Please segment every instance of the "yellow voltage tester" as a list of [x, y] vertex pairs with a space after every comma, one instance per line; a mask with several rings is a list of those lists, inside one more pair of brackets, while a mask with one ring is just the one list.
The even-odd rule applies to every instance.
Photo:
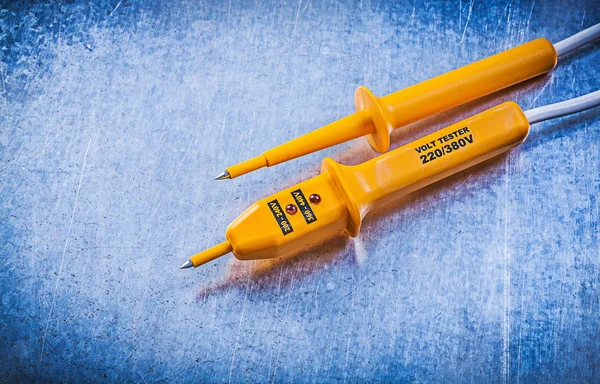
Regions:
[[307, 248], [329, 237], [346, 232], [353, 237], [357, 236], [363, 218], [373, 208], [393, 201], [402, 196], [506, 151], [522, 143], [529, 133], [530, 124], [584, 110], [600, 104], [600, 90], [571, 100], [523, 112], [519, 106], [512, 102], [506, 102], [359, 165], [346, 167], [327, 157], [322, 164], [321, 174], [256, 202], [229, 225], [226, 231], [226, 241], [191, 257], [181, 268], [196, 267], [232, 251], [238, 259], [263, 259], [284, 256]]
[[585, 30], [553, 45], [549, 40], [540, 38], [455, 70], [380, 98], [376, 97], [365, 87], [360, 87], [355, 91], [354, 102], [357, 112], [288, 142], [266, 151], [258, 156], [227, 168], [215, 179], [220, 180], [234, 178], [262, 167], [271, 166], [365, 135], [373, 148], [381, 154], [389, 149], [391, 131], [422, 119], [548, 72], [554, 68], [559, 58], [600, 37], [600, 23]]

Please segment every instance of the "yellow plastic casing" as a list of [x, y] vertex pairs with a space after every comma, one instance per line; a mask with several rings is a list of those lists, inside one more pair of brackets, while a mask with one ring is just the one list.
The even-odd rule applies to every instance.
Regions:
[[518, 105], [512, 102], [506, 102], [396, 149], [388, 153], [356, 166], [344, 166], [330, 159], [325, 159], [321, 170], [330, 174], [343, 195], [349, 210], [350, 218], [347, 230], [351, 236], [357, 236], [363, 217], [374, 207], [388, 203], [416, 190], [504, 152], [522, 143], [529, 133], [529, 122]]
[[[256, 202], [228, 227], [226, 235], [236, 257], [240, 259], [259, 259], [283, 256], [309, 247], [328, 237], [344, 232], [354, 237], [358, 234], [362, 219], [373, 207], [391, 202], [400, 197], [441, 179], [511, 149], [524, 141], [529, 131], [529, 123], [518, 104], [507, 102], [480, 113], [357, 166], [344, 166], [328, 158], [323, 161], [321, 174], [304, 182]], [[286, 205], [294, 205], [299, 209], [293, 214], [286, 212]], [[317, 205], [309, 201], [312, 194], [320, 196], [320, 201]]]
[[391, 132], [409, 124], [492, 93], [551, 71], [557, 63], [557, 54], [551, 42], [543, 37], [529, 42], [382, 97], [376, 97], [365, 87], [356, 88], [354, 101], [357, 112], [268, 150], [256, 157], [226, 168], [232, 178], [265, 166], [271, 166], [365, 135], [373, 148], [382, 154], [389, 149]]
[[[254, 203], [236, 219], [230, 224], [226, 231], [226, 237], [233, 249], [234, 255], [239, 259], [261, 259], [282, 256], [302, 249], [336, 234], [343, 233], [347, 225], [349, 215], [347, 207], [342, 195], [328, 173], [323, 173], [317, 176]], [[311, 194], [318, 194], [321, 200], [319, 204], [310, 204], [309, 199]], [[297, 209], [295, 214], [286, 213], [286, 207], [292, 203]]]
[[373, 132], [366, 137], [375, 150], [381, 153], [388, 151], [390, 140], [390, 133], [394, 130], [432, 115], [460, 105], [548, 72], [556, 66], [558, 57], [552, 43], [543, 37], [459, 68], [428, 80], [379, 98], [374, 96], [366, 87], [358, 87], [355, 93], [355, 105], [357, 110], [368, 110], [374, 125]]

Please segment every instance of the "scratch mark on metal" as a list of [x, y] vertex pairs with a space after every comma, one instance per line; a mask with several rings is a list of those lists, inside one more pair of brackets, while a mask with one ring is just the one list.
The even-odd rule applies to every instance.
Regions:
[[551, 73], [550, 78], [551, 79], [548, 79], [540, 91], [534, 98], [528, 106], [528, 109], [534, 106], [537, 100], [542, 94], [546, 89], [548, 85], [552, 82], [553, 76]]
[[294, 42], [296, 34], [297, 27], [299, 19], [300, 10], [302, 2], [302, 0], [299, 0], [297, 11], [295, 19], [294, 28], [292, 34], [291, 46], [293, 47]]
[[[235, 343], [231, 358], [229, 375], [228, 382], [232, 382], [233, 366], [234, 366], [235, 356], [239, 343], [239, 337], [245, 313], [247, 298], [249, 289], [248, 285], [246, 287], [243, 304], [237, 331], [236, 338], [236, 343]], [[247, 285], [249, 284], [250, 277], [248, 277]]]
[[349, 360], [350, 343], [350, 339], [348, 336], [347, 341], [346, 358], [345, 362], [344, 377], [344, 381], [342, 382], [346, 383], [347, 379], [348, 371], [347, 373]]
[[535, 0], [531, 2], [533, 3], [532, 4], [530, 10], [529, 16], [528, 16], [526, 24], [525, 29], [528, 29], [532, 18], [533, 16], [533, 11], [535, 4]]
[[76, 196], [69, 224], [67, 236], [64, 245], [60, 263], [58, 272], [56, 278], [55, 286], [53, 296], [47, 321], [46, 320], [46, 325], [42, 339], [42, 344], [40, 356], [40, 362], [43, 360], [45, 344], [50, 320], [51, 320], [55, 303], [56, 298], [61, 274], [68, 245], [75, 213], [77, 207], [81, 186], [83, 176], [88, 154], [91, 143], [91, 138], [89, 139], [84, 157], [83, 164], [81, 169], [80, 176], [76, 193]]
[[225, 129], [225, 125], [228, 117], [228, 113], [230, 109], [229, 106], [230, 108], [231, 97], [233, 89], [231, 87], [229, 91], [225, 112], [226, 111], [223, 117], [222, 127], [216, 141], [218, 143], [220, 140], [223, 134]]
[[521, 357], [522, 337], [523, 327], [523, 323], [525, 318], [524, 313], [524, 299], [525, 291], [524, 293], [525, 282], [526, 278], [524, 278], [522, 282], [521, 295], [521, 309], [519, 327], [519, 337], [517, 355], [517, 384], [519, 384], [520, 380]]
[[110, 16], [112, 16], [114, 12], [118, 9], [122, 2], [122, 0], [120, 0], [116, 6], [111, 12], [109, 15]]
[[[277, 367], [278, 369], [279, 358], [281, 350], [281, 346], [282, 342], [280, 340], [276, 357], [274, 369], [273, 374], [273, 383], [276, 383]], [[283, 317], [286, 318], [288, 312], [291, 294], [291, 289], [288, 293], [286, 304]], [[293, 277], [291, 281], [292, 285], [293, 285], [294, 280]], [[287, 325], [287, 321], [286, 320], [286, 324], [282, 324], [283, 327], [283, 325]], [[280, 339], [282, 337], [281, 333], [280, 335]]]
[[493, 35], [496, 35], [500, 25], [505, 15], [506, 15], [510, 8], [512, 4], [512, 0], [511, 1], [506, 4], [508, 5], [506, 5], [503, 13], [499, 19], [495, 29], [494, 30]]
[[469, 6], [469, 8], [465, 25], [460, 42], [460, 46], [461, 45], [463, 44], [467, 28], [471, 17], [474, 4], [474, 0], [471, 0]]
[[508, 156], [505, 171], [505, 196], [503, 212], [504, 232], [504, 269], [503, 292], [504, 315], [503, 324], [503, 359], [502, 363], [503, 369], [503, 382], [508, 383], [510, 379], [510, 313], [511, 265], [511, 257], [509, 244], [510, 242], [510, 187], [510, 156]]

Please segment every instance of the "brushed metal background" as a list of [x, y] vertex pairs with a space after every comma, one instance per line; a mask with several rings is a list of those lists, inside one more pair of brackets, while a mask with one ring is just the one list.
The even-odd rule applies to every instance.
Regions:
[[[211, 180], [223, 168], [352, 112], [353, 88], [364, 84], [380, 96], [541, 36], [557, 41], [600, 21], [600, 4], [596, 1], [352, 1], [221, 2], [105, 0], [39, 3], [9, 2], [0, 10], [0, 148], [0, 374], [2, 381], [111, 382], [487, 382], [598, 382], [600, 378], [600, 199], [600, 110], [535, 125], [526, 143], [507, 154], [410, 195], [398, 204], [369, 215], [357, 240], [339, 239], [292, 259], [263, 263], [242, 263], [229, 256], [195, 270], [177, 270], [189, 255], [223, 240], [226, 226], [252, 202], [317, 174], [323, 157], [354, 165], [375, 156], [364, 138], [224, 183]], [[527, 108], [552, 103], [600, 89], [598, 43], [566, 57], [551, 74], [414, 125], [393, 136], [393, 148], [507, 99]]]

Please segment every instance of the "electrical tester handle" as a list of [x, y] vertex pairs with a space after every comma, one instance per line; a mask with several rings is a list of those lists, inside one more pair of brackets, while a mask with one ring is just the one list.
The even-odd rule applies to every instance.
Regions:
[[225, 169], [228, 178], [233, 178], [265, 166], [272, 166], [364, 135], [376, 151], [383, 153], [389, 149], [391, 132], [426, 117], [452, 108], [548, 72], [554, 68], [558, 59], [556, 51], [552, 43], [546, 39], [540, 38], [425, 81], [382, 97], [376, 97], [365, 87], [360, 87], [356, 90], [354, 99], [357, 112], [266, 151], [260, 155]]
[[[391, 202], [402, 196], [505, 151], [523, 142], [529, 131], [529, 123], [519, 106], [510, 101], [466, 119], [357, 166], [344, 166], [328, 158], [323, 161], [321, 174], [256, 202], [230, 224], [226, 232], [227, 241], [222, 246], [226, 252], [232, 251], [238, 259], [256, 259], [271, 258], [289, 254], [318, 243], [328, 237], [345, 232], [354, 237], [358, 234], [363, 217], [374, 207]], [[195, 266], [210, 259], [202, 254], [192, 259]], [[224, 253], [208, 250], [210, 255]]]
[[382, 153], [388, 151], [391, 131], [435, 114], [463, 104], [505, 88], [551, 71], [556, 65], [558, 57], [553, 45], [548, 39], [540, 38], [462, 67], [380, 98], [376, 97], [365, 87], [359, 87], [355, 93], [355, 105], [358, 110], [368, 110], [373, 122], [373, 132], [367, 138], [374, 149]]
[[343, 196], [349, 211], [350, 217], [347, 229], [351, 236], [355, 236], [358, 232], [362, 218], [374, 207], [394, 201], [400, 197], [473, 165], [479, 163], [519, 145], [527, 137], [529, 130], [529, 122], [518, 105], [512, 102], [507, 102], [473, 116], [357, 166], [345, 166], [328, 159], [323, 162], [322, 171], [330, 174]]

